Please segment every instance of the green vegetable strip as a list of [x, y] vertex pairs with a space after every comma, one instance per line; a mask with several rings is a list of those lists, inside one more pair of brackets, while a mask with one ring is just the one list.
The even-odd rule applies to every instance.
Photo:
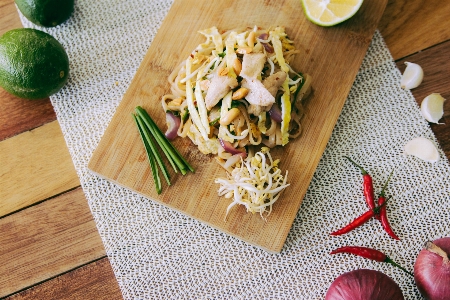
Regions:
[[[176, 173], [178, 172], [177, 167], [181, 172], [184, 176], [186, 173], [186, 169], [183, 163], [173, 152], [172, 148], [166, 143], [164, 143], [164, 139], [159, 134], [159, 130], [155, 123], [153, 122], [150, 117], [146, 111], [142, 109], [137, 111], [140, 117], [144, 122], [146, 124], [146, 128], [148, 128], [153, 136], [154, 137], [168, 159], [170, 161], [173, 168]], [[161, 133], [164, 137], [166, 136]], [[155, 130], [154, 126], [157, 128]]]
[[195, 172], [193, 168], [184, 158], [179, 152], [166, 137], [161, 131], [146, 111], [142, 107], [138, 106], [136, 110], [150, 130], [153, 136], [155, 137], [159, 144], [163, 149], [166, 155], [172, 157], [183, 175], [186, 174], [186, 166], [191, 172]]
[[146, 123], [150, 130], [153, 130], [152, 133], [159, 142], [160, 145], [166, 149], [165, 154], [168, 156], [172, 157], [183, 175], [187, 173], [186, 166], [190, 171], [194, 172], [194, 169], [190, 165], [179, 152], [166, 137], [157, 126], [156, 124], [146, 111], [140, 107], [137, 107], [139, 113], [141, 111], [141, 117], [143, 117], [144, 121], [148, 121]]
[[135, 117], [144, 135], [147, 142], [150, 147], [153, 154], [165, 178], [167, 183], [169, 186], [171, 185], [170, 180], [170, 176], [163, 162], [162, 158], [157, 149], [156, 146], [150, 136], [150, 133], [146, 127], [142, 120], [139, 116]]
[[163, 143], [161, 139], [156, 133], [147, 119], [146, 112], [147, 111], [143, 110], [143, 114], [139, 114], [140, 111], [136, 108], [136, 110], [140, 119], [143, 120], [146, 126], [145, 127], [149, 129], [151, 133], [156, 140], [158, 144], [161, 148], [168, 159], [175, 173], [178, 173], [178, 168], [177, 170], [178, 165], [172, 156], [173, 155], [167, 154], [170, 152], [170, 148], [168, 148], [166, 144]]
[[160, 194], [162, 190], [160, 178], [158, 174], [157, 167], [155, 162], [155, 158], [145, 137], [142, 129], [139, 124], [137, 117], [133, 114], [133, 118], [135, 121], [139, 131], [141, 139], [142, 139], [149, 161], [152, 173], [155, 183], [157, 193]]

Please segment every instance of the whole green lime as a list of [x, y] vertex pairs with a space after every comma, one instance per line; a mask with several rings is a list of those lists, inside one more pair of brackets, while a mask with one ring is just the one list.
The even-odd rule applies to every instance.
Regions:
[[53, 27], [58, 25], [62, 23], [68, 19], [73, 12], [74, 8], [74, 0], [15, 0], [16, 5], [24, 16], [34, 24], [46, 27]]
[[21, 28], [8, 31], [0, 37], [0, 86], [10, 93], [19, 97], [27, 99], [38, 99], [45, 98], [55, 93], [61, 89], [67, 81], [69, 72], [69, 60], [66, 52], [62, 45], [52, 36], [44, 32], [35, 29], [27, 28]]

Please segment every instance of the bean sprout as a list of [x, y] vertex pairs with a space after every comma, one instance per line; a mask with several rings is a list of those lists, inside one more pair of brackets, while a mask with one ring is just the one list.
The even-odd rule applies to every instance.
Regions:
[[252, 157], [248, 157], [235, 166], [231, 173], [227, 173], [227, 178], [219, 178], [214, 181], [220, 185], [218, 192], [219, 196], [225, 196], [225, 198], [232, 198], [232, 203], [228, 206], [225, 217], [226, 218], [232, 207], [238, 204], [245, 205], [247, 212], [259, 213], [264, 220], [271, 213], [273, 204], [277, 201], [282, 190], [289, 186], [287, 182], [287, 170], [284, 177], [278, 167], [279, 160], [273, 160], [269, 152], [269, 148], [264, 147]]

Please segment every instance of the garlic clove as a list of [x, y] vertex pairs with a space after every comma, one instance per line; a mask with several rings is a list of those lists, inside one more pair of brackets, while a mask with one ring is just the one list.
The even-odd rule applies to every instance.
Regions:
[[405, 61], [406, 66], [407, 66], [402, 76], [401, 81], [401, 88], [408, 90], [411, 89], [415, 88], [420, 85], [423, 79], [423, 70], [420, 65], [414, 63], [406, 62]]
[[404, 151], [406, 155], [412, 155], [427, 162], [437, 162], [439, 159], [439, 154], [437, 149], [435, 145], [431, 141], [426, 138], [422, 137], [418, 137], [411, 140], [404, 146]]
[[443, 117], [444, 113], [443, 105], [445, 100], [440, 94], [436, 93], [433, 93], [424, 98], [424, 99], [421, 104], [421, 112], [425, 119], [430, 122], [433, 123], [438, 123], [439, 120]]

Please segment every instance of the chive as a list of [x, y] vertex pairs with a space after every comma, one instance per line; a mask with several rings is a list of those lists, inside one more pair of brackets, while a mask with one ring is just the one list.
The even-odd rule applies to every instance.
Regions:
[[133, 114], [133, 118], [135, 121], [139, 131], [141, 139], [142, 139], [149, 161], [152, 173], [155, 183], [157, 193], [160, 194], [162, 190], [160, 178], [158, 174], [157, 167], [155, 162], [155, 158], [145, 137], [143, 130], [139, 124], [137, 117]]
[[137, 105], [136, 110], [139, 116], [140, 116], [151, 133], [157, 141], [159, 145], [163, 150], [164, 153], [168, 158], [171, 157], [176, 165], [180, 170], [183, 175], [186, 174], [187, 170], [194, 172], [193, 168], [184, 158], [161, 131], [157, 126], [153, 120], [145, 110], [141, 107]]
[[151, 150], [165, 178], [167, 183], [169, 186], [171, 185], [170, 180], [170, 176], [163, 162], [162, 158], [157, 149], [156, 146], [150, 136], [150, 133], [146, 127], [142, 120], [139, 116], [135, 116], [135, 120], [136, 119], [141, 130], [144, 135], [146, 141], [150, 147]]
[[153, 136], [158, 144], [161, 148], [166, 156], [170, 164], [176, 173], [178, 173], [177, 167], [175, 162], [172, 156], [168, 155], [167, 154], [167, 150], [164, 146], [166, 145], [161, 145], [161, 141], [158, 138], [151, 130], [146, 123], [142, 116], [138, 115], [139, 119], [141, 119], [145, 124], [142, 125], [149, 130], [151, 135], [153, 135]]
[[189, 116], [189, 111], [186, 107], [182, 116], [183, 123], [184, 122], [186, 122]]
[[237, 100], [232, 100], [232, 102], [230, 108], [230, 109], [235, 108], [236, 108], [240, 105], [243, 104], [241, 101]]
[[219, 117], [215, 119], [209, 123], [210, 126], [214, 126], [219, 122], [220, 118], [221, 117]]
[[[299, 74], [302, 79], [299, 84], [295, 92], [294, 91], [294, 95], [293, 99], [294, 98], [292, 102], [292, 105], [295, 105], [296, 99], [299, 92], [303, 86], [305, 82], [305, 78], [302, 73], [299, 73]], [[299, 78], [299, 76], [295, 76], [293, 79], [294, 81]]]
[[139, 115], [143, 120], [153, 136], [154, 137], [166, 156], [171, 162], [172, 167], [173, 167], [175, 172], [177, 172], [177, 167], [184, 176], [186, 172], [185, 167], [180, 159], [174, 152], [170, 144], [165, 136], [159, 129], [150, 117], [146, 111], [139, 107], [136, 108]]

